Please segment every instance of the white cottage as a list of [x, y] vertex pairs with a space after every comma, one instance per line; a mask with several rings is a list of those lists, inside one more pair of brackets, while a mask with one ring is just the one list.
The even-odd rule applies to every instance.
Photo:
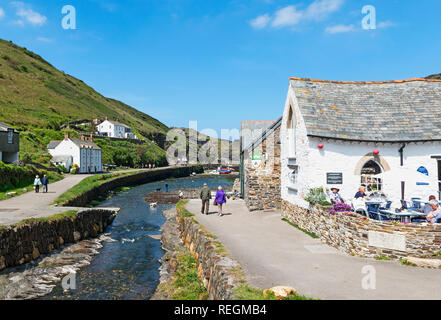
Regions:
[[83, 135], [81, 139], [70, 138], [67, 133], [64, 140], [60, 141], [51, 141], [48, 147], [48, 151], [53, 157], [52, 162], [57, 165], [64, 165], [68, 171], [75, 164], [79, 166], [79, 173], [95, 173], [102, 172], [102, 159], [101, 148], [94, 143], [92, 137], [86, 139]]
[[439, 196], [441, 189], [441, 100], [441, 81], [419, 79], [379, 82], [344, 82], [291, 78], [281, 129], [281, 165], [282, 201], [305, 208], [309, 205], [304, 199], [311, 188], [320, 187], [330, 188], [335, 186], [341, 189], [341, 195], [348, 200], [352, 200], [361, 184], [367, 185], [369, 190], [379, 190], [394, 201], [394, 207], [400, 207], [399, 202], [403, 195], [408, 200], [415, 196], [427, 200], [430, 194]]
[[106, 116], [106, 120], [95, 127], [97, 131], [100, 136], [104, 136], [108, 137], [117, 138], [134, 139], [136, 138], [131, 128], [128, 126], [117, 121], [113, 121], [108, 119]]

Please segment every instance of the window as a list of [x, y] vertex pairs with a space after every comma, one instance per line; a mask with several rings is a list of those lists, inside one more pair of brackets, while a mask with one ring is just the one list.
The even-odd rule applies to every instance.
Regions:
[[291, 185], [296, 185], [298, 181], [298, 168], [295, 168], [291, 173], [290, 171], [289, 178]]
[[13, 144], [13, 132], [14, 134], [13, 130], [8, 130], [8, 144]]
[[380, 165], [376, 162], [372, 160], [371, 160], [366, 163], [362, 169], [361, 174], [361, 184], [362, 184], [366, 185], [367, 189], [367, 191], [371, 192], [374, 191], [382, 191], [383, 189], [383, 180], [381, 175], [383, 171]]
[[288, 137], [288, 157], [291, 158], [295, 158], [296, 154], [296, 121], [292, 106], [290, 108], [287, 121]]

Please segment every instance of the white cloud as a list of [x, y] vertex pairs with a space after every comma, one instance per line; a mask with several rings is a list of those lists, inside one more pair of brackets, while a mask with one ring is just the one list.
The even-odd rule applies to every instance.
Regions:
[[344, 2], [344, 0], [316, 0], [306, 9], [305, 16], [308, 20], [309, 19], [319, 20], [324, 18], [330, 14], [340, 9]]
[[276, 12], [272, 24], [272, 26], [278, 28], [297, 25], [301, 20], [303, 18], [303, 14], [301, 11], [297, 11], [296, 7], [294, 6], [288, 6], [286, 7], [281, 9]]
[[296, 6], [292, 5], [283, 8], [276, 11], [272, 17], [267, 14], [259, 16], [250, 22], [251, 26], [257, 29], [262, 29], [270, 24], [274, 28], [292, 27], [304, 21], [309, 21], [313, 20], [317, 21], [325, 18], [330, 14], [340, 9], [345, 0], [316, 0], [303, 10], [298, 10]]
[[5, 17], [5, 13], [3, 9], [3, 8], [0, 7], [0, 19], [4, 18]]
[[377, 28], [380, 29], [392, 27], [396, 26], [397, 25], [393, 22], [389, 21], [383, 21], [385, 22], [381, 22], [377, 24]]
[[52, 43], [53, 41], [52, 39], [44, 37], [39, 37], [38, 36], [37, 41], [48, 43]]
[[262, 29], [266, 27], [270, 21], [271, 19], [269, 15], [267, 14], [259, 16], [258, 17], [250, 21], [250, 25], [255, 29]]
[[26, 22], [34, 26], [40, 26], [45, 24], [47, 20], [47, 17], [35, 11], [28, 5], [22, 2], [11, 2], [12, 5], [17, 9], [16, 14], [19, 17], [23, 19], [20, 20], [22, 23]]
[[354, 25], [338, 25], [334, 26], [326, 27], [325, 32], [331, 34], [346, 33], [350, 32], [355, 31], [355, 29]]

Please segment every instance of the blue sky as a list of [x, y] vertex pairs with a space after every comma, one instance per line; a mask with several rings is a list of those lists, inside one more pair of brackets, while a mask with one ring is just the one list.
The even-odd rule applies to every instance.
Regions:
[[[199, 129], [212, 128], [217, 130], [237, 128], [243, 120], [275, 120], [282, 114], [290, 76], [338, 80], [386, 80], [418, 77], [441, 72], [441, 0], [373, 0], [369, 1], [347, 0], [305, 0], [301, 1], [269, 0], [124, 0], [74, 0], [67, 2], [60, 0], [0, 1], [0, 37], [18, 44], [38, 53], [58, 68], [86, 82], [103, 95], [121, 100], [157, 118], [170, 126], [188, 126], [188, 120], [198, 120]], [[62, 15], [61, 10], [64, 5], [73, 5], [76, 9], [77, 30], [65, 30], [61, 27]], [[362, 9], [367, 4], [376, 8], [377, 30], [363, 30], [361, 24], [363, 18]]]

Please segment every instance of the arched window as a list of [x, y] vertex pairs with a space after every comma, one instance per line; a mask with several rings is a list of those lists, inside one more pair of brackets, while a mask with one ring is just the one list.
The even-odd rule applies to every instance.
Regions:
[[288, 156], [291, 158], [295, 158], [296, 154], [296, 121], [294, 112], [292, 107], [290, 107], [287, 120], [288, 138]]
[[383, 179], [381, 175], [383, 172], [382, 166], [373, 160], [369, 160], [363, 167], [361, 171], [361, 184], [366, 185], [368, 192], [377, 191], [382, 191], [383, 187]]

